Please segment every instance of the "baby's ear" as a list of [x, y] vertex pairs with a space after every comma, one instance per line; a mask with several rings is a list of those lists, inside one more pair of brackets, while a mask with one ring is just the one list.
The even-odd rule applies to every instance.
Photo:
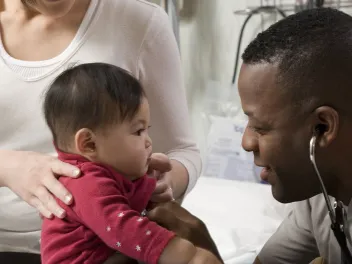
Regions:
[[96, 157], [97, 153], [96, 142], [96, 136], [93, 131], [87, 128], [82, 128], [76, 133], [75, 138], [75, 143], [76, 149], [81, 155], [89, 158], [93, 158]]

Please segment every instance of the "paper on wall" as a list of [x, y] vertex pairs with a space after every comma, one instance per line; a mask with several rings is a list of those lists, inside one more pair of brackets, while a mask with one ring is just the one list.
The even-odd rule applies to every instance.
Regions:
[[253, 160], [253, 154], [245, 151], [242, 147], [242, 138], [247, 122], [246, 118], [232, 118], [216, 116], [210, 117], [211, 123], [207, 139], [206, 154], [204, 160], [204, 170], [203, 172], [204, 176], [230, 179], [233, 180], [243, 180], [253, 182], [260, 182], [255, 172], [255, 166]]

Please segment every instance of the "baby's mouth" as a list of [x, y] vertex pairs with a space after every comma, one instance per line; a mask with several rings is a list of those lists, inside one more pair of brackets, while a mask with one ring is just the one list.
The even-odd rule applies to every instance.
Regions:
[[151, 161], [151, 154], [150, 154], [147, 159], [147, 163], [148, 165]]

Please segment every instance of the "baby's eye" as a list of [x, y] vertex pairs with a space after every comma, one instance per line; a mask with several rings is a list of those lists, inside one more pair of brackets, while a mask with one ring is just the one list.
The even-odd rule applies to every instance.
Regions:
[[144, 129], [139, 129], [135, 134], [139, 136], [146, 130]]

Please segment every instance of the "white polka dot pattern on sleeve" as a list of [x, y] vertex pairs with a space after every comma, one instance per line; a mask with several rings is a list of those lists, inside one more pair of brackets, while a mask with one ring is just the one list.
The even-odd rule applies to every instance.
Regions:
[[137, 244], [136, 249], [138, 252], [141, 251], [141, 247], [138, 245]]
[[122, 213], [121, 211], [118, 215], [119, 218], [122, 218], [124, 215], [123, 211]]
[[147, 230], [146, 234], [147, 236], [151, 235], [151, 231], [149, 230]]
[[121, 243], [119, 242], [117, 242], [116, 245], [117, 247], [121, 247]]
[[140, 222], [143, 221], [143, 218], [141, 217], [136, 221]]
[[141, 216], [143, 216], [143, 217], [147, 216], [147, 210], [145, 209], [141, 212]]
[[109, 232], [111, 231], [111, 227], [109, 226], [107, 226], [106, 231]]

